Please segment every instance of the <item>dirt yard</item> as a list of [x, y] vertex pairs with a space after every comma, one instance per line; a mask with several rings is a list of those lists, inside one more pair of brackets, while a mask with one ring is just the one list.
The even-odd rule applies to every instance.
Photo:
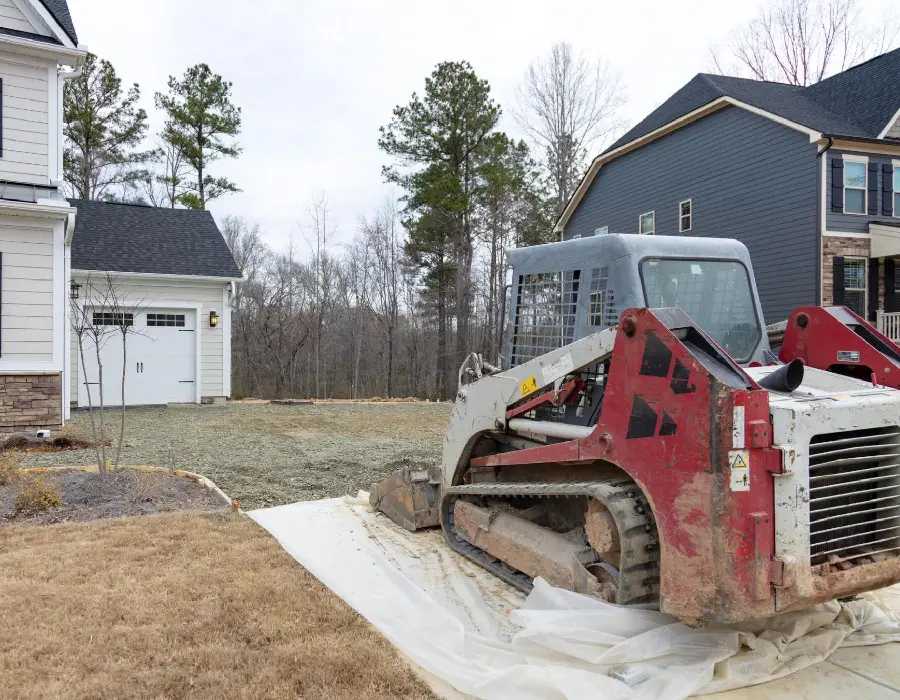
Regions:
[[[128, 410], [123, 464], [174, 467], [207, 475], [246, 510], [357, 492], [402, 464], [426, 465], [438, 463], [450, 405], [432, 403], [343, 403], [287, 406], [258, 403], [237, 403], [222, 407], [196, 406]], [[57, 453], [24, 455], [23, 466], [62, 466], [90, 464], [94, 455], [89, 449]], [[88, 414], [74, 411], [72, 420], [65, 429], [68, 435], [90, 439]]]
[[277, 542], [246, 517], [178, 513], [44, 528], [18, 524], [0, 531], [0, 685], [2, 697], [23, 699], [64, 697], [73, 699], [112, 698], [434, 698], [426, 686], [399, 658], [388, 641], [294, 561]]

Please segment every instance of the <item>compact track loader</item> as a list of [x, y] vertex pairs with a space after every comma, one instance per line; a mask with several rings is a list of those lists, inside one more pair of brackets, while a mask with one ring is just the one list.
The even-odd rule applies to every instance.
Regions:
[[620, 604], [657, 608], [686, 620], [734, 622], [761, 617], [900, 582], [900, 393], [859, 372], [854, 376], [803, 366], [812, 355], [799, 353], [790, 324], [807, 333], [801, 346], [814, 347], [818, 341], [807, 334], [819, 310], [805, 309], [805, 327], [796, 312], [788, 321], [783, 342], [800, 354], [779, 365], [769, 346], [747, 248], [734, 240], [669, 237], [609, 235], [508, 251], [513, 270], [506, 362], [498, 369], [472, 354], [464, 364], [439, 468], [402, 470], [372, 487], [371, 503], [408, 529], [439, 525], [451, 547], [514, 586], [528, 591], [534, 578]]

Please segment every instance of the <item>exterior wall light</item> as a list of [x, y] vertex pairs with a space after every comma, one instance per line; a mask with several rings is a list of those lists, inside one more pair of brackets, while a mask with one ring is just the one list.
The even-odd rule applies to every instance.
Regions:
[[214, 310], [209, 312], [209, 327], [213, 328], [217, 327], [218, 321], [218, 313]]
[[70, 298], [76, 301], [79, 297], [82, 285], [73, 281], [70, 284]]

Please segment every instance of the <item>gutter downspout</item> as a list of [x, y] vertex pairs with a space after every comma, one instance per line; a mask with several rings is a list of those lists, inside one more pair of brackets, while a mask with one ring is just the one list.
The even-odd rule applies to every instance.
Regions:
[[827, 169], [824, 164], [828, 161], [822, 157], [834, 144], [833, 136], [827, 136], [829, 142], [817, 152], [816, 158], [817, 166], [821, 162], [821, 186], [817, 188], [817, 199], [820, 200], [816, 209], [816, 244], [817, 258], [816, 295], [817, 305], [822, 305], [823, 245], [826, 213], [825, 209], [826, 203], [826, 187]]
[[[64, 237], [63, 268], [64, 272], [63, 291], [65, 301], [63, 337], [63, 363], [61, 401], [62, 401], [61, 412], [63, 426], [71, 417], [71, 336], [71, 310], [68, 302], [71, 279], [71, 246], [74, 233], [76, 212], [67, 215], [64, 227]], [[83, 63], [72, 71], [57, 71], [57, 106], [60, 122], [63, 113], [64, 87], [66, 81], [79, 78], [83, 75]], [[61, 122], [56, 135], [58, 163], [56, 165], [57, 175], [56, 186], [60, 187], [63, 177], [63, 152], [64, 144], [62, 136], [63, 128]]]

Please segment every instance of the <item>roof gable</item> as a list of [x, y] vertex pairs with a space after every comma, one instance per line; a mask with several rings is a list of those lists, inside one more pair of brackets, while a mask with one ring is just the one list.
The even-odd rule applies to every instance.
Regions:
[[895, 49], [810, 86], [804, 89], [804, 93], [812, 100], [826, 108], [840, 114], [859, 128], [868, 137], [877, 138], [900, 109], [900, 49]]
[[72, 246], [72, 269], [134, 273], [214, 277], [237, 279], [243, 276], [210, 212], [204, 210], [174, 209], [73, 199], [69, 201], [77, 210]]
[[46, 9], [63, 30], [74, 45], [78, 46], [78, 40], [77, 35], [71, 15], [66, 0], [38, 0]]

